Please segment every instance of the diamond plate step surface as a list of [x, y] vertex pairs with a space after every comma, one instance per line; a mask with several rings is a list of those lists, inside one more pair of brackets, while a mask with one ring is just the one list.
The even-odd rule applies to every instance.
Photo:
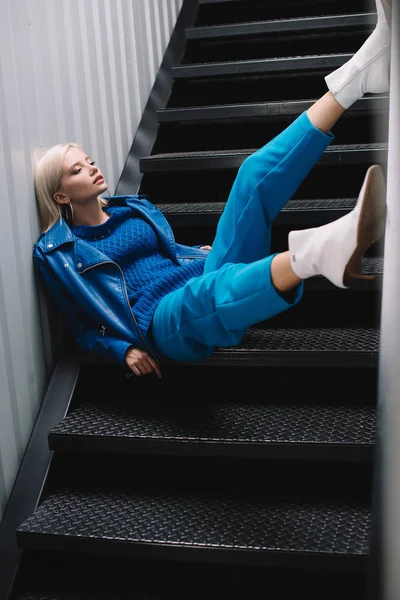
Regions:
[[[219, 399], [212, 403], [204, 402], [200, 405], [188, 403], [186, 398], [180, 403], [151, 402], [138, 399], [133, 403], [127, 398], [123, 401], [112, 397], [104, 399], [98, 398], [78, 407], [49, 433], [49, 446], [51, 450], [60, 451], [143, 453], [208, 456], [269, 457], [277, 456], [301, 459], [309, 457], [321, 459], [348, 459], [371, 460], [375, 441], [375, 407], [354, 405], [310, 404], [310, 397], [306, 405], [287, 405], [283, 396], [279, 404], [240, 404], [233, 401], [224, 404]], [[176, 391], [171, 388], [171, 397], [176, 396]]]
[[[275, 219], [274, 224], [287, 221], [290, 222], [290, 219], [296, 219], [298, 215], [303, 215], [306, 219], [310, 218], [309, 215], [319, 216], [319, 223], [323, 223], [324, 214], [329, 213], [329, 215], [334, 214], [335, 218], [342, 216], [354, 208], [357, 198], [327, 198], [325, 199], [312, 199], [290, 200]], [[210, 224], [216, 224], [215, 218], [218, 221], [225, 208], [226, 202], [192, 202], [188, 203], [162, 203], [156, 205], [170, 221], [180, 215], [192, 215], [197, 221], [206, 215], [211, 215], [215, 219]], [[173, 221], [174, 225], [179, 223]]]
[[[266, 329], [262, 326], [255, 326], [248, 331], [241, 342], [236, 347], [219, 348], [209, 357], [197, 362], [188, 362], [182, 363], [163, 360], [159, 364], [166, 366], [187, 365], [201, 368], [219, 366], [269, 367], [334, 368], [374, 368], [378, 366], [380, 332], [378, 327], [362, 328], [318, 328], [314, 329], [284, 328]], [[109, 364], [107, 360], [101, 358], [77, 348], [76, 353], [83, 365], [100, 364]]]
[[[328, 198], [321, 199], [290, 200], [274, 221], [274, 225], [296, 225], [300, 224], [311, 225], [322, 225], [347, 214], [356, 204], [356, 198]], [[156, 204], [157, 208], [165, 215], [172, 227], [183, 226], [216, 226], [225, 208], [226, 202], [202, 202], [178, 203], [167, 203]], [[373, 267], [368, 261], [365, 268]]]
[[314, 329], [265, 329], [258, 327], [253, 327], [244, 337], [242, 343], [237, 346], [218, 350], [210, 357], [203, 360], [201, 364], [207, 365], [223, 363], [228, 360], [230, 364], [240, 364], [250, 360], [253, 365], [278, 366], [319, 367], [325, 366], [338, 367], [346, 366], [361, 367], [373, 367], [377, 365], [379, 346], [379, 332], [378, 328], [362, 329], [328, 329], [324, 328]]
[[114, 555], [177, 559], [259, 565], [276, 564], [299, 565], [306, 559], [314, 558], [314, 563], [322, 568], [334, 565], [338, 568], [362, 568], [369, 549], [370, 525], [370, 508], [361, 498], [309, 496], [307, 492], [281, 491], [259, 494], [230, 492], [138, 489], [124, 487], [87, 485], [81, 484], [50, 495], [17, 530], [18, 543], [21, 548], [87, 552]]

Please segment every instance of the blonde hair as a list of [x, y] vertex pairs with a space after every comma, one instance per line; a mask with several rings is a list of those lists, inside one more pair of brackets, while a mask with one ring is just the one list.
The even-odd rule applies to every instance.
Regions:
[[[62, 218], [70, 220], [69, 205], [60, 204], [54, 200], [53, 195], [60, 190], [63, 169], [63, 165], [66, 154], [70, 148], [78, 148], [82, 150], [81, 146], [75, 143], [66, 143], [62, 144], [57, 144], [48, 149], [39, 149], [34, 152], [34, 187], [36, 198], [38, 204], [42, 233], [47, 231], [59, 220], [61, 224]], [[103, 199], [99, 199], [99, 205], [107, 205], [107, 201]]]

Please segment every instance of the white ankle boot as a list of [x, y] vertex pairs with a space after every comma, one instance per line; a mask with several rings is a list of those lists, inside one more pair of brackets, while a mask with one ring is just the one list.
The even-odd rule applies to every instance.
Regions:
[[385, 93], [389, 91], [390, 38], [390, 23], [387, 16], [390, 12], [390, 7], [387, 0], [376, 0], [377, 16], [377, 23], [375, 29], [360, 48], [349, 61], [325, 77], [326, 84], [340, 105], [346, 109], [366, 93]]
[[343, 217], [326, 225], [309, 229], [290, 232], [288, 237], [291, 267], [299, 278], [304, 279], [317, 275], [321, 275], [325, 277], [338, 287], [343, 288], [349, 287], [353, 279], [371, 279], [373, 276], [361, 275], [361, 260], [368, 248], [383, 235], [386, 218], [386, 189], [383, 171], [379, 165], [372, 165], [367, 171], [355, 208], [349, 213]]

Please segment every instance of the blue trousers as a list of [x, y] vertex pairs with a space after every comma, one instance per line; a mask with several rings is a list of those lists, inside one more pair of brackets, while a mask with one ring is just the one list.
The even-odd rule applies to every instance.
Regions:
[[246, 159], [239, 169], [217, 227], [216, 235], [205, 263], [204, 275], [190, 280], [180, 289], [169, 294], [162, 299], [153, 317], [152, 332], [155, 343], [165, 357], [179, 361], [196, 361], [211, 355], [216, 347], [236, 346], [250, 326], [270, 318], [297, 304], [303, 295], [303, 282], [298, 287], [294, 302], [289, 304], [276, 290], [271, 279], [271, 262], [274, 255], [270, 255], [271, 231], [272, 222], [282, 208], [290, 199], [334, 137], [331, 133], [325, 134], [311, 124], [308, 115], [304, 112], [278, 135]]

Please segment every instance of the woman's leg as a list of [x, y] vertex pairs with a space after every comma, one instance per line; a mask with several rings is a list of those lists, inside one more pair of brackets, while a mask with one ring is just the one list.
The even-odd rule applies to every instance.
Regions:
[[372, 165], [367, 171], [355, 208], [343, 217], [325, 225], [305, 230], [291, 231], [288, 237], [289, 250], [275, 256], [271, 263], [271, 277], [273, 285], [281, 292], [286, 292], [294, 288], [300, 281], [316, 275], [323, 275], [338, 287], [344, 288], [349, 286], [354, 279], [371, 279], [369, 275], [362, 274], [362, 259], [367, 249], [383, 235], [386, 221], [386, 186], [382, 168], [378, 165]]
[[289, 303], [280, 295], [271, 279], [271, 266], [274, 256], [270, 256], [248, 264], [225, 264], [219, 269], [189, 280], [184, 287], [169, 294], [162, 299], [155, 312], [152, 324], [152, 332], [153, 340], [161, 353], [172, 360], [183, 361], [198, 361], [210, 355], [216, 347], [236, 346], [250, 326], [269, 319], [299, 302], [303, 292], [303, 284], [298, 285]]
[[333, 222], [314, 228], [289, 232], [288, 240], [290, 263], [293, 273], [302, 280], [317, 275], [323, 275], [338, 287], [344, 288], [349, 286], [353, 279], [368, 279], [372, 277], [362, 274], [362, 259], [367, 249], [383, 235], [386, 222], [386, 185], [382, 168], [378, 165], [372, 165], [367, 171], [355, 208], [349, 213]]
[[350, 60], [325, 78], [329, 91], [300, 116], [280, 134], [244, 161], [237, 174], [223, 214], [219, 221], [215, 238], [205, 266], [206, 272], [210, 272], [229, 262], [248, 263], [268, 255], [270, 251], [271, 224], [276, 215], [293, 195], [318, 159], [334, 137], [329, 131], [348, 107], [366, 93], [389, 91], [390, 30], [382, 5], [383, 0], [376, 0], [378, 20], [374, 31]]
[[[269, 319], [299, 302], [303, 293], [304, 279], [317, 275], [325, 276], [336, 286], [345, 287], [351, 277], [360, 277], [360, 258], [368, 246], [382, 235], [385, 222], [385, 184], [382, 169], [375, 164], [368, 169], [355, 209], [343, 217], [326, 225], [307, 230], [294, 231], [289, 234], [289, 251], [246, 264], [225, 264], [220, 268], [188, 281], [184, 287], [165, 296], [156, 309], [152, 326], [153, 339], [160, 351], [168, 358], [180, 361], [197, 361], [211, 354], [215, 347], [236, 346], [250, 326]], [[293, 296], [289, 301], [280, 293], [293, 289]]]
[[345, 110], [337, 101], [331, 92], [329, 91], [317, 101], [306, 111], [309, 119], [312, 125], [327, 135], [343, 114]]
[[[245, 160], [240, 167], [234, 182], [223, 213], [219, 221], [211, 250], [206, 260], [205, 271], [210, 273], [227, 263], [249, 263], [268, 256], [270, 252], [271, 228], [273, 220], [295, 192], [301, 183], [334, 138], [332, 134], [323, 132], [314, 126], [305, 111], [277, 136]], [[326, 99], [320, 101], [325, 105]]]

